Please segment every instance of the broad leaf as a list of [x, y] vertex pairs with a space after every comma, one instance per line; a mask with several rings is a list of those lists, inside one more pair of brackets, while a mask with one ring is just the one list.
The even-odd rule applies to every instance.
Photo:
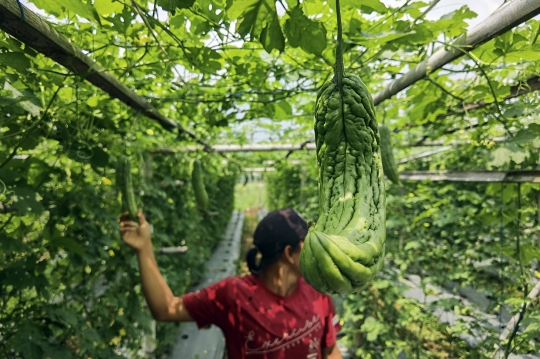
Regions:
[[105, 16], [110, 15], [114, 13], [119, 14], [117, 13], [121, 13], [124, 8], [124, 6], [120, 1], [116, 0], [94, 0], [94, 7], [99, 14]]
[[511, 143], [504, 146], [499, 147], [492, 153], [491, 158], [487, 165], [490, 167], [500, 167], [504, 166], [508, 164], [512, 161], [518, 164], [522, 163], [528, 156], [528, 152], [515, 144]]
[[80, 0], [72, 0], [68, 1], [60, 0], [33, 0], [33, 3], [40, 8], [46, 11], [50, 12], [55, 15], [66, 15], [68, 11], [71, 15], [76, 14], [80, 16], [89, 20], [94, 18], [94, 10], [90, 2], [85, 3]]
[[243, 37], [249, 34], [252, 39], [259, 38], [266, 51], [269, 52], [273, 49], [284, 50], [284, 40], [276, 10], [275, 2], [271, 0], [234, 0], [226, 12], [230, 20], [238, 20], [236, 31]]
[[5, 52], [0, 54], [0, 63], [8, 66], [12, 68], [17, 70], [18, 72], [25, 73], [27, 69], [31, 67], [31, 63], [29, 58], [25, 56], [25, 54], [21, 52]]
[[327, 45], [326, 29], [322, 23], [313, 21], [303, 14], [301, 8], [295, 6], [290, 13], [290, 18], [286, 20], [284, 27], [284, 31], [291, 46], [294, 47], [300, 47], [305, 51], [314, 55], [321, 56]]
[[[379, 0], [343, 0], [341, 4], [343, 8], [361, 9], [365, 12], [370, 12], [374, 11], [380, 13], [386, 13], [387, 7]], [[335, 3], [335, 1], [331, 1], [331, 3]], [[334, 8], [335, 5], [330, 5]]]

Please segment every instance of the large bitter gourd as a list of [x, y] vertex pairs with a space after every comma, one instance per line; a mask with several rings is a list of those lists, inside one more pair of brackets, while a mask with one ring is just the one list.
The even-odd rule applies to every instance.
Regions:
[[118, 160], [116, 170], [116, 184], [121, 195], [122, 209], [123, 212], [128, 212], [130, 219], [135, 220], [137, 217], [137, 204], [133, 189], [131, 171], [131, 162], [129, 157], [121, 155]]
[[397, 165], [394, 158], [391, 140], [391, 134], [389, 129], [385, 124], [379, 125], [379, 130], [381, 141], [381, 150], [383, 170], [388, 179], [395, 184], [400, 184], [398, 169], [397, 171]]
[[357, 75], [344, 75], [341, 51], [341, 37], [339, 33], [335, 77], [319, 90], [316, 101], [315, 128], [317, 159], [319, 170], [319, 221], [309, 228], [300, 257], [300, 266], [305, 280], [319, 292], [345, 295], [359, 290], [377, 274], [383, 265], [386, 233], [385, 222], [385, 190], [380, 148], [380, 137], [372, 98], [366, 86]]

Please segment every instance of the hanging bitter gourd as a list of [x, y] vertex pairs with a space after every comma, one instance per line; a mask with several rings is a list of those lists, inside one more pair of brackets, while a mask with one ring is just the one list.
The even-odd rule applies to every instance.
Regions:
[[389, 129], [385, 124], [379, 125], [380, 141], [383, 170], [388, 179], [395, 184], [400, 184], [398, 169], [397, 171], [397, 165], [394, 158], [391, 140], [391, 134]]
[[208, 201], [209, 201], [205, 186], [202, 177], [202, 167], [199, 160], [195, 159], [193, 162], [192, 175], [192, 184], [194, 191], [197, 204], [199, 208], [203, 211], [207, 211]]
[[128, 212], [130, 219], [134, 220], [137, 219], [137, 204], [133, 188], [131, 172], [131, 162], [128, 156], [121, 155], [118, 160], [116, 170], [116, 185], [121, 195], [122, 208], [122, 212]]
[[341, 22], [339, 10], [339, 0], [337, 0], [338, 30], [338, 45], [336, 53], [336, 66], [334, 78], [319, 90], [316, 101], [315, 128], [317, 159], [319, 170], [319, 221], [309, 228], [300, 257], [300, 265], [304, 278], [313, 288], [323, 293], [337, 293], [343, 295], [358, 291], [378, 273], [384, 261], [386, 232], [385, 223], [385, 190], [380, 148], [380, 139], [373, 101], [368, 89], [357, 75], [344, 74], [341, 40]]

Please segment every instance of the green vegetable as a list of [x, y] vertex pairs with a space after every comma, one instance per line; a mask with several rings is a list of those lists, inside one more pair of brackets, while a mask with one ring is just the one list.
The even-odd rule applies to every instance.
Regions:
[[195, 194], [196, 201], [199, 208], [203, 211], [207, 211], [208, 201], [208, 197], [202, 177], [202, 167], [199, 160], [195, 159], [193, 163], [192, 176], [192, 183]]
[[341, 22], [338, 17], [338, 37], [337, 62], [334, 78], [319, 90], [316, 103], [315, 128], [317, 159], [319, 170], [319, 221], [309, 229], [300, 258], [301, 270], [307, 282], [319, 292], [343, 295], [358, 291], [380, 271], [384, 261], [386, 233], [385, 190], [380, 148], [380, 137], [372, 98], [367, 88], [357, 75], [344, 75], [341, 48]]
[[379, 130], [380, 136], [382, 161], [384, 173], [388, 178], [391, 181], [395, 184], [400, 184], [398, 169], [397, 171], [397, 165], [394, 158], [391, 141], [391, 134], [389, 128], [383, 124], [379, 125]]
[[129, 157], [125, 156], [120, 156], [117, 163], [116, 172], [116, 185], [121, 195], [122, 208], [122, 212], [128, 212], [130, 219], [135, 220], [137, 219], [137, 204], [133, 189], [131, 171], [131, 162]]

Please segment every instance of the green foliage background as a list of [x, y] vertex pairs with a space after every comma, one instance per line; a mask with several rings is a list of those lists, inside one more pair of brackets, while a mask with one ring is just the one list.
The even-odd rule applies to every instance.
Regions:
[[[16, 39], [2, 32], [0, 36], [0, 333], [0, 353], [11, 358], [88, 358], [137, 357], [141, 344], [141, 333], [147, 329], [148, 311], [143, 307], [134, 255], [119, 242], [116, 222], [120, 209], [112, 181], [116, 156], [127, 152], [132, 158], [136, 183], [144, 210], [155, 228], [155, 247], [187, 244], [189, 251], [184, 257], [159, 256], [159, 265], [174, 291], [180, 295], [204, 271], [202, 264], [219, 238], [233, 208], [233, 197], [240, 166], [260, 167], [267, 161], [279, 161], [277, 173], [267, 175], [268, 207], [296, 206], [311, 220], [317, 219], [317, 170], [313, 153], [295, 153], [283, 162], [284, 152], [223, 155], [182, 152], [192, 141], [182, 133], [170, 133]], [[53, 28], [163, 113], [211, 144], [245, 144], [261, 137], [272, 143], [302, 143], [311, 138], [316, 91], [331, 77], [335, 60], [335, 15], [332, 4], [321, 0], [286, 1], [252, 0], [133, 0], [33, 0]], [[397, 268], [359, 297], [346, 298], [344, 317], [351, 342], [360, 340], [357, 332], [366, 333], [364, 341], [354, 343], [363, 357], [392, 357], [401, 351], [420, 357], [461, 357], [466, 350], [456, 336], [469, 330], [462, 325], [441, 328], [430, 312], [430, 306], [404, 299], [396, 280], [420, 272], [426, 284], [453, 280], [495, 293], [494, 312], [502, 301], [515, 313], [528, 288], [531, 264], [538, 260], [537, 184], [515, 185], [408, 182], [401, 188], [388, 185], [388, 268]], [[540, 73], [539, 22], [533, 19], [470, 51], [463, 49], [465, 56], [432, 73], [397, 96], [377, 105], [378, 118], [392, 129], [397, 159], [430, 149], [405, 145], [411, 142], [460, 140], [468, 143], [426, 161], [413, 161], [400, 170], [532, 169], [537, 167], [540, 142], [539, 97], [533, 92], [505, 101], [514, 85], [526, 90], [525, 80]], [[477, 15], [465, 6], [434, 20], [422, 16], [428, 2], [408, 0], [389, 6], [378, 0], [343, 0], [345, 70], [359, 75], [374, 94], [468, 30], [467, 20]], [[211, 210], [220, 214], [207, 217], [197, 211], [189, 181], [189, 162], [194, 157], [202, 158]], [[538, 327], [530, 324], [516, 342], [515, 352], [538, 351]], [[472, 268], [470, 260], [494, 259], [492, 270], [504, 269], [504, 281]], [[159, 353], [165, 352], [176, 331], [164, 324], [158, 328]], [[482, 355], [492, 350], [496, 335], [493, 331], [479, 348]], [[142, 159], [152, 152], [153, 176], [142, 170]], [[526, 313], [525, 323], [536, 323], [538, 304]], [[465, 104], [481, 101], [487, 106], [467, 112]], [[173, 156], [154, 152], [164, 147], [178, 152]], [[448, 303], [448, 307], [465, 310], [456, 303]], [[504, 229], [500, 235], [501, 207]]]

